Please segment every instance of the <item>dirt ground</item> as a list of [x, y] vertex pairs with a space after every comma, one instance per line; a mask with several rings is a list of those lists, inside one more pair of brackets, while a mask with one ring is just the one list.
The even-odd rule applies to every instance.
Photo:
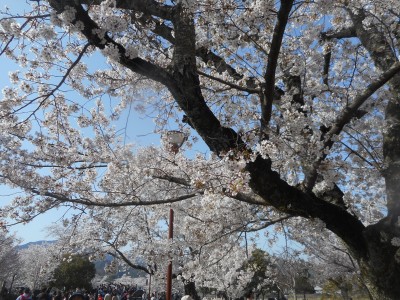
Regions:
[[[343, 300], [343, 298], [339, 295], [334, 295], [314, 294], [306, 294], [305, 297], [305, 299], [303, 295], [295, 295], [297, 296], [296, 299], [291, 295], [290, 295], [286, 298], [289, 300]], [[369, 300], [369, 298], [364, 296], [352, 296], [352, 300]]]

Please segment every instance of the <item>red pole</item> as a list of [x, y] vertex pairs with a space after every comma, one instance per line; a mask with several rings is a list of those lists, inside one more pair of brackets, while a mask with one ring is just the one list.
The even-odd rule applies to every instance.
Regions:
[[[172, 257], [169, 258], [171, 259], [169, 262], [167, 272], [167, 279], [166, 296], [166, 300], [172, 300]], [[172, 208], [170, 209], [169, 220], [169, 226], [168, 237], [169, 239], [173, 239], [173, 228], [174, 212]]]
[[169, 239], [173, 239], [173, 226], [174, 216], [174, 212], [172, 208], [170, 208], [169, 223], [170, 221], [169, 228], [169, 233], [168, 237]]
[[[149, 275], [149, 291], [148, 294], [149, 292], [148, 296], [148, 300], [151, 300], [151, 273]], [[149, 271], [151, 272], [151, 270]]]

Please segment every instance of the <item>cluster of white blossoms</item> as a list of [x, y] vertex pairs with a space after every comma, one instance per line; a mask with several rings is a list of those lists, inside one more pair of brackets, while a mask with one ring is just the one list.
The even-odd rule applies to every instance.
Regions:
[[20, 284], [25, 284], [33, 289], [37, 289], [44, 285], [53, 279], [53, 274], [60, 261], [57, 258], [57, 252], [58, 248], [53, 245], [49, 243], [45, 243], [40, 245], [30, 245], [26, 248], [19, 251], [19, 269], [24, 270], [23, 272], [18, 272], [17, 281]]
[[1, 19], [0, 22], [0, 38], [1, 38], [3, 42], [9, 34], [18, 36], [21, 32], [20, 24], [19, 24], [12, 18], [7, 18], [5, 19]]

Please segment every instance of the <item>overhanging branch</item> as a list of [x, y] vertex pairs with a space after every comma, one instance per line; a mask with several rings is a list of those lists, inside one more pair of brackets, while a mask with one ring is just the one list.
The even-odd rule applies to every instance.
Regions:
[[354, 26], [351, 27], [345, 28], [344, 28], [340, 30], [334, 30], [334, 29], [324, 32], [321, 33], [321, 40], [323, 41], [333, 39], [337, 39], [352, 38], [357, 36], [356, 33]]
[[258, 156], [256, 160], [248, 163], [245, 169], [251, 174], [250, 186], [254, 192], [264, 199], [265, 205], [273, 206], [281, 212], [294, 216], [300, 216], [309, 219], [317, 218], [325, 223], [326, 228], [338, 235], [349, 247], [352, 253], [356, 257], [360, 257], [366, 255], [366, 245], [362, 233], [365, 228], [359, 219], [338, 205], [327, 202], [310, 192], [304, 191], [299, 187], [290, 186], [287, 182], [280, 178], [279, 174], [271, 169], [271, 160]]
[[[149, 269], [143, 266], [132, 263], [130, 259], [129, 259], [116, 247], [112, 244], [108, 242], [104, 242], [113, 248], [116, 251], [117, 255], [111, 252], [107, 252], [112, 256], [117, 258], [119, 257], [121, 259], [130, 267], [137, 270], [141, 270], [147, 273], [148, 274], [153, 274], [153, 272], [151, 271], [149, 271]], [[117, 256], [118, 254], [118, 257]]]
[[[165, 5], [153, 0], [115, 0], [115, 7], [121, 9], [131, 10], [153, 15], [161, 18], [170, 20], [173, 13], [173, 6]], [[100, 5], [105, 0], [78, 0], [80, 4], [91, 5]], [[62, 5], [62, 3], [69, 0], [48, 0], [53, 8], [54, 3], [57, 3], [58, 5]]]
[[101, 202], [83, 198], [70, 198], [64, 195], [52, 192], [41, 192], [33, 188], [28, 188], [26, 189], [35, 194], [52, 198], [60, 201], [66, 203], [80, 204], [82, 205], [96, 207], [116, 207], [139, 206], [146, 206], [163, 204], [167, 204], [181, 201], [193, 198], [201, 194], [198, 192], [170, 198], [157, 200], [142, 201], [138, 199], [134, 201], [121, 202], [117, 203]]
[[90, 44], [100, 49], [104, 49], [107, 47], [113, 47], [119, 54], [119, 63], [136, 73], [137, 73], [155, 81], [159, 82], [166, 86], [170, 86], [174, 84], [173, 80], [170, 75], [162, 68], [144, 60], [139, 57], [133, 58], [128, 57], [126, 53], [126, 49], [120, 44], [116, 42], [106, 34], [100, 36], [95, 32], [98, 32], [100, 28], [90, 17], [87, 11], [85, 11], [81, 5], [76, 5], [74, 0], [66, 0], [62, 1], [58, 0], [50, 0], [49, 2], [52, 7], [59, 13], [63, 12], [67, 6], [73, 7], [76, 11], [75, 20], [71, 23], [76, 24], [78, 21], [84, 23], [84, 28], [80, 31], [87, 39]]

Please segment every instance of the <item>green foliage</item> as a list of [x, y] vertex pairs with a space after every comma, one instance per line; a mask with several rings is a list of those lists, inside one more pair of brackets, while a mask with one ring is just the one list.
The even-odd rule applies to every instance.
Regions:
[[267, 269], [268, 264], [270, 264], [270, 261], [267, 253], [264, 251], [260, 249], [255, 249], [247, 262], [246, 267], [260, 274], [264, 274]]
[[[333, 277], [326, 281], [323, 286], [323, 290], [324, 294], [329, 295], [340, 294], [340, 299], [369, 299], [368, 292], [366, 288], [358, 276], [355, 275], [351, 276], [339, 276]], [[324, 299], [330, 299], [329, 297]]]
[[62, 289], [64, 288], [69, 289], [82, 288], [87, 290], [92, 288], [91, 284], [91, 280], [95, 277], [96, 271], [94, 263], [90, 262], [88, 258], [84, 256], [74, 255], [66, 255], [63, 262], [55, 269], [54, 276], [54, 280], [52, 283], [53, 286]]
[[246, 287], [245, 294], [249, 294], [252, 291], [263, 294], [266, 292], [270, 292], [276, 290], [275, 285], [271, 283], [267, 280], [266, 273], [269, 268], [273, 268], [271, 261], [267, 253], [260, 249], [255, 249], [252, 253], [251, 257], [248, 260], [244, 266], [244, 269], [253, 271], [254, 275], [252, 279]]
[[308, 277], [306, 276], [297, 276], [295, 280], [296, 282], [296, 288], [295, 286], [296, 293], [300, 293], [305, 294], [311, 293], [309, 294], [315, 293], [314, 287], [311, 284]]

